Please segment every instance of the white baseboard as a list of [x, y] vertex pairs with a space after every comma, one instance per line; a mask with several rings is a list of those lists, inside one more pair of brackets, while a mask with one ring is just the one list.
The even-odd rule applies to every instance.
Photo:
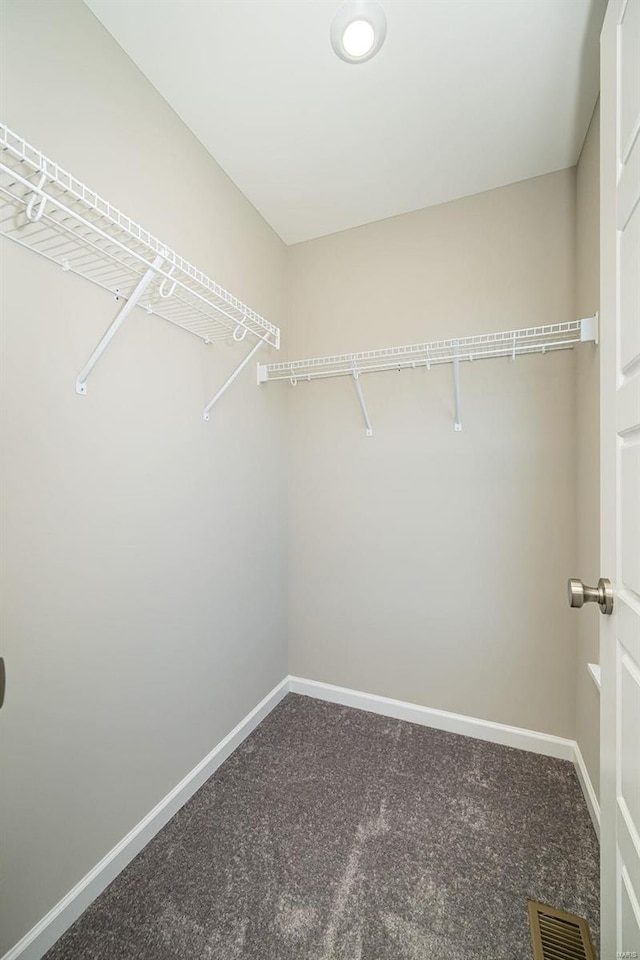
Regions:
[[191, 771], [91, 870], [12, 948], [4, 956], [1, 960], [39, 960], [89, 905], [177, 812], [271, 711], [289, 691], [289, 680], [285, 678]]
[[575, 757], [575, 741], [544, 733], [475, 718], [375, 695], [316, 681], [289, 676], [290, 691], [343, 705], [354, 707], [398, 719], [537, 753], [561, 759], [573, 761]]
[[574, 764], [577, 776], [580, 783], [587, 807], [589, 811], [597, 837], [600, 839], [600, 806], [586, 765], [579, 746], [576, 742], [575, 747]]
[[390, 717], [545, 755], [573, 762], [591, 819], [598, 839], [600, 835], [600, 807], [580, 749], [576, 741], [530, 730], [475, 718], [353, 690], [326, 683], [289, 676], [289, 688], [291, 692], [313, 697], [330, 702], [361, 709]]

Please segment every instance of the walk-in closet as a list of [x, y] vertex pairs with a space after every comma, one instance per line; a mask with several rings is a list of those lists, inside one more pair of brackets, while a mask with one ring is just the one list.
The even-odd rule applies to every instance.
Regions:
[[15, 960], [611, 960], [640, 956], [640, 0], [0, 0], [0, 959]]

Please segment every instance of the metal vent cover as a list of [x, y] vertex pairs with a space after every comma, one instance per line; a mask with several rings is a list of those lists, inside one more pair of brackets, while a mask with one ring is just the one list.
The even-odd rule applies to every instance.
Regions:
[[576, 915], [562, 911], [541, 903], [529, 900], [528, 905], [534, 960], [596, 960], [587, 922]]

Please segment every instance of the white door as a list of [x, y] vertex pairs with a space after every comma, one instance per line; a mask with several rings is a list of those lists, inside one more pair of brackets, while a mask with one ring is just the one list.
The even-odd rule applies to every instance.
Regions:
[[610, 0], [601, 37], [601, 486], [601, 574], [613, 580], [615, 592], [613, 615], [601, 617], [600, 648], [602, 679], [601, 704], [601, 765], [602, 943], [601, 960], [613, 960], [617, 957], [640, 957], [640, 0]]

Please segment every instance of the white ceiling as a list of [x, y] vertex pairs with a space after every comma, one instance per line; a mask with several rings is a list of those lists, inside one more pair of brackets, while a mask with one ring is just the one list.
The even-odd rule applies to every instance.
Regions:
[[607, 0], [382, 0], [388, 19], [387, 39], [380, 53], [366, 64], [346, 64], [335, 55], [329, 43], [330, 21], [339, 4], [333, 0], [84, 0], [100, 20], [285, 242], [291, 244], [570, 166], [576, 163], [598, 92], [598, 36]]

